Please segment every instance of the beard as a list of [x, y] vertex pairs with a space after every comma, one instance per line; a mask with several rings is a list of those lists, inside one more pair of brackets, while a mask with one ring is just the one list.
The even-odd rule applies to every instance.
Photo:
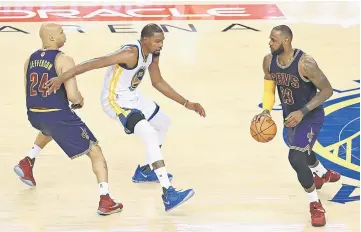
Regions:
[[160, 56], [160, 51], [155, 51], [151, 54], [153, 54], [153, 56]]
[[284, 48], [282, 44], [281, 44], [279, 48], [273, 51], [271, 51], [272, 55], [280, 55], [284, 52]]

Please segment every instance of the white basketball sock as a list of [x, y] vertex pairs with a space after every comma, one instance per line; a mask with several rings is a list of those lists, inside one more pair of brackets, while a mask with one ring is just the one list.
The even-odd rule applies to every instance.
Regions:
[[159, 141], [158, 136], [156, 131], [152, 126], [147, 120], [141, 120], [141, 121], [137, 123], [134, 129], [134, 134], [138, 136], [145, 142], [146, 146], [146, 156], [147, 154], [146, 160], [147, 164], [151, 164], [159, 160], [163, 160], [163, 159], [159, 145]]
[[42, 149], [38, 146], [34, 144], [33, 146], [28, 152], [27, 156], [31, 159], [35, 158], [40, 152]]
[[[170, 125], [170, 118], [161, 110], [158, 111], [158, 112], [149, 122], [153, 128], [154, 128], [157, 133], [159, 146], [161, 146], [163, 143], [167, 132]], [[149, 165], [150, 169], [153, 170], [152, 163], [149, 159], [150, 155], [147, 153], [143, 165]]]
[[157, 114], [150, 120], [150, 124], [156, 129], [159, 141], [159, 145], [162, 145], [164, 142], [165, 137], [171, 122], [169, 117], [161, 110], [159, 110]]
[[[134, 134], [138, 136], [145, 142], [147, 151], [146, 153], [148, 157], [146, 158], [146, 162], [151, 165], [153, 163], [157, 161], [163, 160], [163, 159], [159, 145], [159, 141], [158, 137], [157, 132], [153, 126], [146, 120], [141, 120], [141, 121], [137, 123], [134, 129]], [[162, 167], [155, 170], [154, 170], [157, 176], [162, 187], [169, 188], [170, 184], [170, 181], [169, 181], [167, 172], [165, 167]]]
[[319, 202], [318, 195], [315, 187], [314, 191], [310, 192], [312, 193], [307, 193], [307, 197], [308, 197], [310, 203], [313, 202]]
[[325, 175], [327, 171], [321, 163], [320, 161], [317, 166], [313, 167], [310, 167], [310, 168], [312, 172], [312, 173], [316, 173], [318, 175], [316, 176], [323, 177], [324, 173]]
[[154, 170], [157, 176], [162, 187], [166, 188], [167, 189], [171, 186], [170, 183], [167, 172], [165, 167], [162, 167]]
[[99, 186], [100, 195], [105, 195], [109, 194], [109, 186], [107, 182], [101, 182], [98, 184]]

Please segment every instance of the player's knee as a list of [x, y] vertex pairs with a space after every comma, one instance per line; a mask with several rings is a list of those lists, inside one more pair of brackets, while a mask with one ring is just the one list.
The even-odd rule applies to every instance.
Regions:
[[161, 128], [163, 130], [168, 130], [169, 127], [171, 123], [171, 121], [170, 117], [163, 113], [162, 115]]
[[140, 120], [136, 125], [134, 129], [134, 134], [140, 137], [147, 145], [148, 146], [153, 146], [153, 145], [158, 147], [159, 146], [159, 142], [157, 134], [157, 132], [153, 126], [146, 120]]
[[150, 122], [157, 130], [166, 131], [169, 127], [171, 123], [171, 119], [165, 113], [160, 110], [150, 121]]
[[308, 189], [312, 187], [313, 183], [313, 178], [311, 170], [309, 168], [307, 163], [308, 153], [295, 150], [290, 150], [289, 155], [289, 161], [294, 170], [296, 171], [298, 179], [300, 183], [304, 189]]
[[165, 124], [167, 128], [171, 125], [171, 121], [170, 117], [165, 114], [164, 113], [165, 117]]
[[146, 120], [144, 120], [140, 122], [136, 125], [135, 131], [138, 131], [135, 133], [139, 134], [141, 133], [143, 137], [147, 138], [148, 141], [151, 140], [157, 139], [157, 132], [153, 126]]
[[126, 128], [132, 133], [134, 133], [135, 126], [140, 122], [140, 121], [145, 119], [144, 115], [140, 112], [136, 112], [132, 114], [131, 114], [128, 119], [126, 124]]
[[291, 165], [296, 171], [301, 167], [303, 166], [307, 166], [307, 153], [291, 149], [289, 152], [289, 154], [288, 158]]
[[298, 179], [301, 185], [304, 189], [310, 189], [314, 184], [313, 176], [311, 170], [308, 168], [303, 168], [297, 173]]
[[96, 145], [92, 145], [88, 153], [86, 154], [90, 157], [89, 158], [93, 160], [94, 159], [104, 159], [104, 158], [101, 148], [97, 143]]

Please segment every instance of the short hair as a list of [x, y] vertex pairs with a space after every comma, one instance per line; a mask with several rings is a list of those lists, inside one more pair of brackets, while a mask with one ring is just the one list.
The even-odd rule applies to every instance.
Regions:
[[150, 24], [146, 25], [142, 30], [141, 33], [141, 38], [148, 37], [150, 37], [154, 35], [154, 33], [163, 33], [163, 30], [156, 24]]
[[283, 35], [289, 36], [291, 39], [292, 41], [293, 35], [292, 30], [286, 25], [279, 25], [275, 27], [272, 30], [280, 31]]

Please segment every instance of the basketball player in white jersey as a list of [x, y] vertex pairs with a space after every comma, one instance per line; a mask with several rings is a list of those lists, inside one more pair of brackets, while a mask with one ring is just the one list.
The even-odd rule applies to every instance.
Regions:
[[139, 92], [137, 88], [141, 82], [148, 68], [152, 84], [156, 89], [169, 98], [181, 104], [189, 110], [193, 110], [203, 117], [206, 117], [205, 111], [200, 104], [191, 102], [180, 95], [162, 78], [158, 64], [159, 60], [160, 52], [163, 46], [164, 34], [161, 28], [155, 24], [148, 24], [141, 30], [141, 39], [124, 45], [117, 51], [109, 55], [102, 57], [93, 59], [78, 65], [57, 77], [48, 81], [49, 92], [54, 92], [59, 89], [60, 85], [69, 79], [88, 71], [99, 68], [108, 67], [104, 82], [104, 86], [101, 96], [101, 100], [103, 108], [107, 115], [112, 118], [119, 121], [123, 126], [127, 134], [134, 134], [142, 139], [146, 144], [146, 157], [144, 166], [138, 166], [133, 177], [133, 182], [142, 182], [159, 181], [162, 187], [163, 191], [162, 199], [165, 206], [165, 210], [168, 211], [181, 204], [194, 195], [194, 191], [191, 188], [184, 191], [177, 191], [171, 186], [170, 181], [171, 175], [167, 173], [160, 148], [162, 144], [170, 122], [169, 118], [161, 111], [156, 103], [147, 99]]

